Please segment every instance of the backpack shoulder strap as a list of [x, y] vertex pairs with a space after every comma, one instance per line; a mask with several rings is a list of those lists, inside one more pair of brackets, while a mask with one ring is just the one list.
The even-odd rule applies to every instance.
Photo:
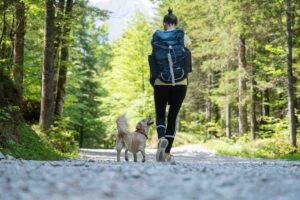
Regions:
[[157, 32], [159, 31], [157, 30], [153, 33], [151, 41], [151, 42], [152, 47], [154, 43], [158, 41]]

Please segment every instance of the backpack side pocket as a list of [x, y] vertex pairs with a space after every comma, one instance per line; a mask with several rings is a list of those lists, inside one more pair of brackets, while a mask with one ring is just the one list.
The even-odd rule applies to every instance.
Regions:
[[192, 55], [190, 50], [186, 48], [185, 47], [186, 58], [185, 56], [186, 64], [186, 69], [187, 73], [193, 72], [192, 71]]
[[156, 62], [155, 58], [153, 54], [152, 54], [148, 56], [148, 62], [149, 64], [151, 77], [155, 77], [155, 78], [157, 77], [159, 73], [158, 66]]

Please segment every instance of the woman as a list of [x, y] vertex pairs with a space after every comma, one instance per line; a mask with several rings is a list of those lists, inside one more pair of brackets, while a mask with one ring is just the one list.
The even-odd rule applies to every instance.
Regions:
[[[167, 44], [165, 49], [169, 47], [169, 51], [168, 55], [165, 59], [168, 63], [165, 70], [169, 70], [168, 73], [173, 72], [172, 77], [169, 76], [168, 81], [162, 77], [164, 72], [154, 73], [160, 75], [155, 75], [154, 77], [152, 71], [150, 81], [154, 88], [154, 94], [156, 117], [156, 127], [159, 141], [156, 156], [156, 160], [160, 162], [171, 161], [171, 156], [170, 154], [172, 146], [176, 133], [176, 119], [186, 94], [188, 81], [187, 80], [187, 76], [178, 76], [176, 80], [176, 69], [180, 67], [176, 67], [176, 58], [178, 62], [179, 55], [177, 47], [184, 45], [185, 47], [189, 47], [191, 43], [188, 37], [184, 35], [184, 33], [181, 29], [177, 28], [178, 20], [176, 16], [175, 16], [170, 8], [167, 15], [165, 15], [163, 21], [164, 31], [157, 30], [154, 34], [151, 43], [153, 48], [152, 55], [156, 54], [156, 59], [163, 50], [160, 51], [157, 46]], [[166, 124], [166, 109], [168, 103], [169, 105], [169, 109], [167, 119], [167, 127]], [[156, 63], [156, 68], [162, 69], [163, 68]]]

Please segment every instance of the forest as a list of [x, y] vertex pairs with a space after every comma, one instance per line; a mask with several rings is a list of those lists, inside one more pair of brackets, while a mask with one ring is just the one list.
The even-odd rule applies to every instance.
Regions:
[[[157, 10], [156, 18], [150, 19], [140, 12], [135, 13], [121, 37], [113, 42], [108, 39], [108, 20], [111, 15], [109, 11], [92, 6], [87, 0], [0, 0], [0, 151], [15, 156], [30, 159], [55, 159], [63, 157], [75, 157], [79, 148], [114, 148], [116, 129], [115, 121], [119, 115], [126, 113], [132, 126], [140, 119], [149, 115], [155, 118], [153, 94], [153, 89], [149, 82], [148, 56], [151, 52], [151, 39], [155, 29], [162, 29], [162, 18], [170, 7], [179, 18], [179, 25], [192, 40], [191, 48], [193, 64], [193, 71], [188, 78], [188, 92], [177, 120], [177, 134], [174, 145], [200, 143], [223, 154], [253, 157], [300, 159], [299, 139], [300, 95], [300, 0], [152, 0]], [[156, 129], [152, 128], [148, 146], [153, 146], [157, 140]]]

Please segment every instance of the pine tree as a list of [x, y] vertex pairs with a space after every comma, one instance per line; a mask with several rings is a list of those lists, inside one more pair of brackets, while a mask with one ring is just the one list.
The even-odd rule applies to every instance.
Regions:
[[[92, 14], [87, 10], [85, 10], [80, 19], [80, 26], [74, 30], [74, 35], [77, 39], [74, 44], [77, 48], [72, 51], [71, 57], [73, 65], [70, 71], [71, 76], [68, 78], [67, 93], [65, 107], [64, 116], [70, 120], [73, 127], [79, 134], [78, 139], [80, 147], [88, 147], [99, 148], [100, 145], [112, 145], [110, 144], [105, 144], [105, 127], [99, 118], [103, 115], [103, 111], [100, 108], [101, 104], [100, 97], [104, 96], [104, 91], [101, 85], [102, 73], [105, 68], [107, 68], [110, 51], [107, 42], [107, 26], [98, 27], [95, 22], [95, 19]], [[60, 63], [66, 65], [60, 67], [66, 67], [68, 63]], [[64, 52], [62, 52], [62, 58], [64, 58]], [[67, 47], [66, 45], [62, 50]], [[65, 62], [68, 60], [62, 60]]]

